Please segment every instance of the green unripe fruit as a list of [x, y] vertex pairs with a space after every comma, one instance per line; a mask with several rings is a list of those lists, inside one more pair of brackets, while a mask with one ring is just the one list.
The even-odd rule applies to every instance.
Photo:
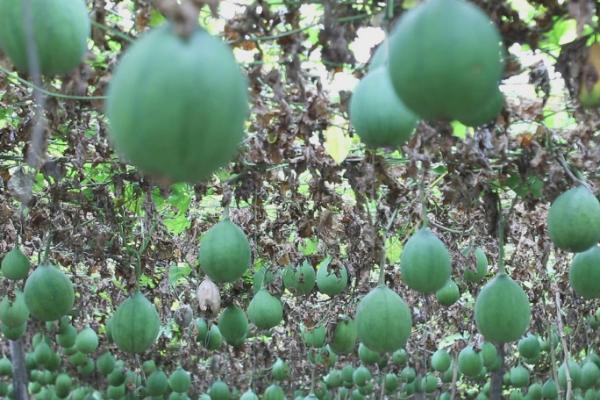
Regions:
[[412, 327], [412, 319], [409, 308], [399, 295], [392, 290], [385, 286], [378, 286], [363, 297], [358, 305], [355, 319], [357, 326], [358, 337], [362, 343], [372, 350], [379, 353], [392, 352], [405, 346]]
[[312, 265], [305, 260], [301, 265], [296, 268], [290, 266], [284, 269], [283, 274], [283, 282], [287, 290], [296, 295], [305, 295], [310, 293], [314, 288], [316, 281], [316, 272]]
[[431, 294], [441, 289], [449, 279], [451, 270], [451, 260], [450, 255], [446, 247], [429, 228], [421, 228], [406, 243], [402, 253], [400, 262], [402, 278], [410, 288], [424, 294]]
[[10, 340], [17, 340], [24, 335], [25, 332], [27, 327], [27, 323], [22, 324], [22, 325], [15, 327], [10, 327], [2, 323], [1, 325], [0, 323], [0, 330], [5, 337]]
[[351, 319], [343, 319], [338, 321], [333, 334], [333, 338], [330, 344], [331, 349], [338, 354], [347, 354], [353, 352], [356, 344], [357, 336], [357, 330], [355, 321]]
[[45, 366], [51, 358], [52, 350], [45, 340], [41, 340], [35, 347], [34, 351], [36, 362], [39, 365]]
[[353, 381], [355, 385], [360, 386], [364, 386], [367, 382], [367, 381], [371, 379], [371, 372], [365, 367], [361, 365], [353, 371]]
[[316, 283], [320, 292], [332, 297], [341, 293], [345, 290], [348, 284], [348, 273], [346, 267], [342, 265], [336, 266], [335, 267], [330, 265], [330, 258], [326, 258], [320, 265], [317, 271], [316, 278]]
[[197, 341], [201, 342], [205, 340], [208, 334], [209, 329], [206, 320], [202, 318], [197, 318], [196, 321], [196, 329], [197, 333], [196, 338]]
[[325, 345], [326, 333], [327, 333], [324, 325], [320, 325], [310, 329], [305, 326], [301, 327], [301, 335], [304, 342], [307, 346], [315, 348], [320, 348]]
[[115, 361], [114, 357], [111, 353], [107, 351], [102, 354], [98, 358], [96, 362], [97, 368], [102, 375], [107, 376], [112, 372], [115, 366]]
[[430, 0], [403, 14], [390, 37], [389, 70], [394, 89], [406, 106], [424, 119], [465, 119], [469, 116], [476, 116], [496, 90], [504, 69], [503, 50], [501, 43], [501, 36], [486, 14], [470, 2], [459, 0]]
[[530, 385], [528, 389], [527, 394], [528, 399], [533, 400], [540, 400], [542, 399], [543, 391], [542, 385], [538, 383], [534, 383]]
[[557, 399], [558, 397], [558, 389], [554, 380], [552, 379], [548, 379], [544, 384], [542, 388], [542, 397], [545, 399]]
[[342, 369], [342, 378], [345, 384], [346, 383], [352, 383], [353, 381], [353, 377], [354, 369], [351, 364], [346, 364]]
[[220, 332], [224, 339], [230, 344], [236, 346], [240, 345], [245, 339], [248, 332], [248, 321], [245, 312], [239, 307], [234, 305], [230, 305], [221, 312], [218, 324]]
[[77, 336], [77, 332], [75, 328], [69, 323], [63, 330], [63, 332], [56, 335], [57, 342], [61, 347], [66, 348], [70, 348], [75, 346]]
[[[578, 363], [571, 359], [568, 362], [569, 373], [572, 383], [573, 387], [576, 388], [581, 386], [581, 381], [582, 373], [581, 368]], [[564, 362], [563, 362], [558, 371], [558, 376], [559, 384], [561, 388], [567, 388], [566, 370], [566, 366]]]
[[0, 269], [2, 273], [2, 275], [8, 279], [15, 280], [21, 280], [27, 278], [31, 265], [27, 258], [18, 247], [13, 247], [4, 257], [0, 265]]
[[432, 356], [431, 360], [431, 364], [434, 369], [439, 372], [445, 372], [450, 367], [451, 363], [451, 359], [449, 353], [444, 349], [438, 349]]
[[401, 378], [403, 382], [409, 383], [413, 382], [416, 378], [416, 371], [411, 367], [406, 367], [401, 371], [400, 378]]
[[362, 363], [366, 365], [371, 365], [378, 364], [382, 359], [381, 355], [377, 352], [373, 351], [366, 346], [362, 343], [359, 344], [358, 352], [359, 358]]
[[458, 359], [458, 366], [461, 373], [469, 377], [477, 377], [481, 373], [482, 369], [482, 361], [480, 357], [471, 346], [463, 348], [459, 354]]
[[280, 300], [273, 296], [265, 289], [261, 289], [255, 294], [248, 307], [247, 313], [250, 321], [260, 329], [269, 329], [278, 325], [283, 320], [283, 308]]
[[0, 376], [11, 376], [12, 374], [12, 365], [11, 361], [7, 358], [6, 357], [2, 357], [1, 359], [0, 357]]
[[108, 386], [106, 393], [108, 399], [115, 399], [113, 400], [121, 399], [124, 397], [125, 393], [125, 387], [122, 383], [121, 385], [115, 386]]
[[283, 390], [279, 385], [273, 384], [266, 389], [264, 394], [263, 396], [263, 400], [284, 400], [285, 398], [285, 394]]
[[32, 316], [43, 321], [52, 321], [58, 319], [72, 310], [74, 302], [74, 291], [73, 286], [69, 278], [56, 267], [49, 265], [39, 265], [28, 278], [24, 286], [25, 301]]
[[428, 373], [422, 378], [421, 382], [421, 386], [422, 390], [426, 393], [431, 393], [437, 390], [438, 384], [438, 378], [432, 374]]
[[391, 394], [395, 392], [398, 389], [399, 385], [399, 381], [398, 376], [393, 373], [388, 373], [385, 375], [384, 382], [384, 389], [386, 394]]
[[531, 309], [527, 295], [520, 286], [507, 275], [502, 273], [497, 275], [484, 286], [477, 297], [475, 305], [475, 318], [478, 330], [487, 340], [498, 343], [504, 343], [514, 341], [521, 337], [528, 328], [531, 318]]
[[75, 342], [75, 346], [78, 351], [87, 354], [93, 353], [98, 347], [99, 341], [98, 337], [96, 333], [93, 329], [88, 326], [78, 333]]
[[229, 400], [231, 396], [231, 393], [228, 386], [225, 382], [218, 380], [213, 383], [210, 388], [209, 393], [211, 400]]
[[399, 349], [392, 353], [392, 362], [396, 365], [401, 366], [405, 364], [406, 364], [407, 360], [408, 360], [408, 356], [405, 349]]
[[600, 370], [596, 364], [591, 361], [586, 361], [581, 370], [581, 389], [588, 389], [596, 385], [600, 378]]
[[282, 381], [288, 378], [289, 376], [289, 368], [287, 364], [280, 358], [278, 358], [272, 366], [272, 375], [273, 379], [278, 381]]
[[569, 273], [569, 277], [570, 285], [578, 295], [586, 299], [600, 298], [600, 285], [597, 283], [600, 282], [600, 246], [594, 246], [589, 249], [581, 253], [576, 254], [572, 261], [571, 267]]
[[203, 344], [207, 350], [213, 351], [218, 349], [222, 346], [223, 338], [219, 328], [216, 324], [213, 324], [209, 330], [205, 340], [204, 339]]
[[[233, 158], [244, 136], [244, 123], [248, 114], [247, 83], [229, 47], [219, 39], [198, 28], [185, 39], [178, 36], [173, 25], [167, 24], [148, 32], [128, 48], [114, 71], [107, 94], [106, 111], [110, 125], [109, 133], [116, 150], [143, 172], [173, 181], [197, 182], [205, 179]], [[236, 268], [247, 268], [247, 264]]]
[[582, 252], [597, 244], [600, 240], [600, 202], [588, 189], [583, 186], [579, 186], [565, 192], [556, 198], [549, 209], [547, 218], [549, 235], [554, 244], [561, 249], [572, 252]]
[[137, 291], [122, 303], [121, 303], [111, 318], [111, 328], [113, 340], [117, 345], [120, 350], [129, 353], [141, 353], [149, 349], [154, 343], [159, 333], [160, 323], [159, 317], [155, 307], [141, 292]]
[[439, 303], [445, 306], [449, 306], [455, 303], [460, 297], [460, 292], [458, 286], [454, 281], [450, 279], [443, 287], [436, 292], [436, 297]]
[[530, 334], [518, 341], [518, 348], [520, 355], [526, 359], [531, 359], [529, 360], [535, 359], [539, 356], [541, 349], [537, 336], [535, 336]]
[[29, 72], [30, 64], [27, 48], [28, 26], [31, 28], [35, 45], [35, 51], [38, 65], [41, 73], [48, 76], [68, 73], [80, 64], [87, 49], [87, 40], [90, 35], [90, 20], [85, 2], [81, 0], [54, 0], [50, 2], [42, 0], [30, 0], [31, 18], [30, 24], [24, 19], [24, 13], [26, 2], [22, 0], [1, 0], [0, 5], [0, 46], [19, 70], [25, 72]]
[[199, 257], [200, 266], [210, 279], [217, 283], [233, 282], [240, 278], [245, 272], [250, 264], [251, 254], [250, 246], [247, 237], [240, 227], [230, 221], [226, 219], [211, 227], [203, 236], [200, 242]]
[[351, 98], [349, 111], [351, 123], [363, 143], [372, 148], [383, 147], [397, 147], [407, 142], [416, 128], [418, 117], [410, 110], [404, 104], [396, 94], [392, 85], [386, 68], [380, 68], [370, 72], [362, 78], [354, 90]]
[[474, 283], [481, 281], [487, 273], [488, 269], [488, 261], [484, 250], [480, 247], [472, 248], [473, 247], [468, 247], [462, 251], [465, 257], [474, 258], [475, 269], [466, 268], [464, 272], [464, 278], [467, 282]]
[[58, 397], [63, 398], [67, 397], [71, 389], [72, 382], [69, 375], [63, 373], [58, 375], [55, 381], [55, 390]]
[[152, 374], [157, 368], [155, 363], [154, 360], [150, 359], [152, 360], [147, 360], [143, 362], [142, 367], [144, 374], [148, 376]]
[[325, 376], [324, 381], [328, 389], [332, 389], [341, 386], [343, 382], [342, 377], [341, 371], [339, 370], [334, 369], [334, 370], [329, 371], [329, 373]]
[[504, 96], [500, 90], [497, 87], [489, 96], [482, 105], [473, 111], [469, 110], [464, 116], [458, 115], [456, 117], [461, 123], [467, 126], [477, 127], [489, 123], [494, 122], [497, 117], [505, 106], [505, 101]]
[[245, 392], [244, 392], [240, 398], [240, 400], [259, 400], [258, 396], [251, 390], [249, 389]]
[[529, 385], [529, 377], [530, 375], [528, 370], [520, 365], [515, 367], [511, 368], [510, 373], [510, 380], [511, 384], [515, 387], [521, 388]]
[[175, 392], [180, 393], [187, 393], [191, 385], [191, 378], [188, 372], [183, 369], [179, 366], [169, 377], [169, 385], [171, 389]]
[[167, 391], [169, 387], [169, 382], [167, 377], [165, 373], [161, 370], [157, 370], [151, 374], [150, 374], [146, 382], [146, 391], [148, 395], [155, 396], [160, 396], [164, 395]]
[[[85, 377], [89, 376], [94, 372], [95, 368], [95, 364], [92, 358], [86, 357], [84, 362], [80, 365], [78, 365], [77, 370], [79, 374]], [[83, 354], [85, 353], [80, 353]]]
[[14, 301], [11, 303], [7, 296], [4, 296], [0, 302], [0, 321], [9, 328], [17, 328], [26, 324], [29, 317], [29, 311], [27, 307], [23, 293], [19, 291], [16, 291]]

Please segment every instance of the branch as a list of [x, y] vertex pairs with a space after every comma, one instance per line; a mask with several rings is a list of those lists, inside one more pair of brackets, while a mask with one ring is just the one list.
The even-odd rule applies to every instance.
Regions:
[[561, 314], [561, 309], [560, 292], [557, 287], [554, 288], [555, 296], [555, 301], [557, 316], [556, 315], [559, 335], [563, 349], [565, 372], [567, 386], [566, 391], [565, 400], [570, 400], [572, 397], [572, 382], [569, 365], [569, 358], [570, 360], [569, 352], [565, 338], [563, 324]]
[[13, 389], [17, 400], [29, 400], [27, 385], [28, 383], [28, 378], [22, 341], [22, 339], [14, 341], [10, 340], [9, 342], [13, 372]]

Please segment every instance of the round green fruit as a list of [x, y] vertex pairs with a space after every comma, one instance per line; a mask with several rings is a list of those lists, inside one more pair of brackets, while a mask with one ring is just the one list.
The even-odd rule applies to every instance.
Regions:
[[264, 400], [284, 400], [285, 398], [285, 393], [282, 388], [278, 385], [276, 384], [271, 384], [265, 391], [263, 397]]
[[481, 372], [483, 367], [481, 358], [477, 352], [470, 346], [466, 346], [459, 354], [458, 359], [458, 365], [460, 372], [466, 376], [471, 377], [477, 377]]
[[56, 377], [55, 384], [55, 389], [56, 393], [59, 398], [66, 398], [71, 390], [72, 385], [72, 381], [69, 375], [62, 373]]
[[273, 379], [277, 380], [278, 381], [282, 381], [288, 378], [289, 376], [289, 366], [280, 358], [278, 358], [272, 366], [272, 371], [271, 369]]
[[450, 278], [451, 266], [451, 260], [450, 255], [446, 247], [440, 239], [428, 228], [422, 228], [415, 233], [406, 243], [401, 256], [400, 264], [403, 279], [409, 287], [424, 294], [430, 294], [434, 293], [442, 288]]
[[505, 103], [504, 96], [500, 90], [497, 88], [493, 92], [474, 112], [470, 110], [463, 116], [457, 115], [456, 118], [458, 120], [463, 124], [467, 126], [477, 127], [495, 121], [496, 118], [500, 113], [504, 107]]
[[482, 289], [477, 297], [475, 305], [475, 318], [477, 327], [481, 334], [488, 340], [497, 343], [511, 342], [520, 338], [528, 328], [531, 318], [531, 308], [527, 295], [519, 285], [506, 274], [501, 273], [487, 283]]
[[448, 352], [444, 349], [439, 349], [431, 356], [431, 365], [435, 370], [439, 372], [443, 372], [447, 371], [451, 364], [451, 358]]
[[581, 370], [581, 389], [588, 389], [596, 385], [600, 379], [600, 370], [596, 364], [592, 361], [586, 361]]
[[108, 89], [106, 111], [110, 126], [110, 136], [117, 151], [143, 172], [173, 181], [197, 182], [205, 179], [233, 158], [244, 136], [244, 123], [248, 114], [247, 83], [229, 47], [219, 39], [198, 28], [188, 37], [184, 39], [177, 35], [174, 26], [168, 24], [152, 30], [136, 41], [124, 54], [114, 72]]
[[228, 386], [225, 382], [218, 380], [213, 383], [209, 389], [209, 393], [211, 400], [230, 400], [231, 394], [230, 390]]
[[335, 267], [331, 265], [329, 259], [328, 259], [319, 266], [316, 276], [316, 283], [320, 292], [329, 296], [332, 297], [341, 293], [345, 290], [348, 284], [348, 275], [346, 267], [342, 265], [336, 266]]
[[[31, 265], [28, 259], [18, 247], [13, 247], [4, 257], [1, 263], [0, 268], [2, 275], [8, 279], [15, 280], [21, 280], [27, 278]], [[0, 26], [0, 32], [2, 29]]]
[[203, 342], [203, 344], [207, 350], [212, 351], [219, 349], [222, 345], [223, 337], [221, 333], [218, 325], [212, 324]]
[[0, 376], [12, 376], [12, 364], [10, 360], [4, 356], [5, 357], [0, 358]]
[[142, 353], [151, 347], [154, 343], [158, 335], [160, 326], [160, 321], [159, 316], [155, 307], [141, 292], [136, 291], [133, 295], [126, 299], [117, 309], [112, 317], [112, 336], [114, 341], [120, 350], [129, 353]]
[[524, 358], [530, 360], [534, 360], [540, 355], [541, 347], [537, 336], [530, 334], [518, 341], [518, 346], [519, 354]]
[[458, 301], [460, 297], [460, 291], [458, 285], [450, 278], [447, 283], [440, 289], [436, 293], [436, 297], [439, 303], [445, 306], [450, 306]]
[[310, 293], [314, 288], [316, 281], [316, 272], [312, 265], [305, 260], [299, 267], [295, 268], [291, 266], [284, 269], [283, 276], [283, 281], [286, 289], [296, 295], [305, 295]]
[[19, 326], [15, 327], [9, 327], [9, 326], [2, 323], [1, 325], [0, 323], [0, 330], [5, 337], [10, 340], [17, 340], [23, 336], [27, 328], [27, 323], [25, 323]]
[[258, 396], [250, 389], [249, 389], [245, 392], [244, 392], [240, 398], [240, 400], [259, 400]]
[[325, 344], [326, 334], [326, 330], [325, 325], [320, 325], [312, 328], [301, 327], [301, 335], [304, 342], [307, 346], [315, 348], [322, 348]]
[[372, 376], [370, 370], [362, 365], [360, 366], [354, 370], [353, 375], [353, 381], [355, 385], [359, 386], [363, 386], [370, 380]]
[[87, 326], [81, 331], [77, 335], [75, 342], [75, 346], [78, 351], [87, 354], [93, 353], [98, 348], [99, 342], [98, 337], [96, 333], [91, 327]]
[[473, 248], [469, 247], [462, 251], [467, 258], [475, 257], [474, 258], [475, 269], [467, 268], [464, 272], [464, 278], [467, 282], [474, 283], [481, 281], [487, 273], [488, 269], [488, 262], [487, 257], [484, 250], [480, 247]]
[[191, 385], [191, 378], [189, 373], [180, 367], [174, 371], [170, 374], [168, 382], [170, 387], [174, 392], [181, 393], [187, 393]]
[[216, 283], [234, 282], [242, 276], [250, 264], [251, 254], [250, 246], [247, 237], [240, 227], [233, 223], [229, 219], [225, 219], [212, 227], [204, 234], [200, 242], [199, 255], [200, 268]]
[[544, 384], [542, 388], [542, 397], [545, 399], [557, 399], [558, 397], [558, 389], [556, 384], [554, 380], [552, 379], [548, 379]]
[[38, 266], [26, 281], [24, 289], [25, 301], [32, 316], [43, 321], [51, 321], [56, 320], [70, 312], [72, 310], [74, 302], [74, 291], [72, 283], [67, 276], [56, 267], [46, 264]]
[[410, 333], [412, 326], [412, 319], [409, 308], [399, 295], [387, 287], [382, 285], [370, 291], [367, 295], [363, 297], [358, 305], [355, 318], [357, 329], [358, 337], [362, 343], [372, 350], [379, 353], [392, 352], [401, 348], [405, 345]]
[[547, 219], [549, 236], [555, 245], [561, 249], [572, 252], [582, 252], [597, 244], [600, 240], [600, 202], [584, 185], [571, 189], [563, 193], [554, 200], [549, 210]]
[[145, 385], [147, 394], [154, 396], [161, 396], [165, 394], [169, 388], [169, 382], [167, 377], [165, 373], [161, 370], [157, 370], [149, 375]]
[[30, 23], [25, 19], [24, 12], [27, 2], [23, 0], [0, 0], [0, 46], [19, 70], [28, 73], [31, 67], [27, 48], [28, 27], [31, 28], [35, 45], [35, 52], [40, 72], [45, 75], [52, 75], [68, 73], [80, 64], [87, 49], [87, 41], [91, 31], [90, 20], [85, 2], [81, 0], [30, 0], [31, 18]]
[[530, 376], [529, 372], [524, 366], [519, 365], [512, 368], [509, 373], [510, 375], [510, 382], [513, 387], [521, 388], [529, 385], [529, 380]]
[[[582, 371], [580, 365], [574, 360], [570, 359], [568, 362], [569, 373], [572, 383], [572, 387], [577, 388], [581, 386]], [[560, 388], [567, 388], [566, 367], [567, 363], [563, 362], [558, 371], [558, 381]]]
[[363, 143], [372, 148], [383, 147], [389, 147], [394, 148], [400, 146], [409, 140], [416, 127], [418, 120], [414, 113], [407, 108], [397, 95], [392, 86], [387, 68], [380, 68], [369, 72], [358, 84], [352, 94], [349, 111], [351, 123]]
[[348, 318], [346, 319], [340, 319], [337, 324], [333, 333], [333, 338], [330, 343], [331, 349], [337, 354], [348, 354], [354, 351], [357, 338], [357, 331], [356, 322], [353, 320]]
[[247, 313], [250, 321], [260, 329], [269, 329], [278, 325], [283, 320], [283, 309], [281, 301], [277, 298], [273, 296], [265, 289], [261, 289], [255, 294], [248, 307]]
[[362, 363], [366, 365], [371, 365], [378, 364], [382, 359], [381, 355], [377, 352], [373, 351], [366, 346], [362, 343], [360, 343], [358, 348], [358, 352], [359, 358]]
[[77, 336], [77, 332], [75, 328], [70, 324], [69, 324], [64, 328], [63, 332], [56, 335], [56, 340], [58, 344], [64, 348], [69, 348], [75, 346]]
[[462, 0], [428, 0], [402, 15], [390, 39], [389, 70], [394, 89], [406, 106], [424, 119], [454, 119], [477, 115], [482, 106], [496, 91], [504, 69], [503, 50], [499, 33], [485, 13], [472, 3]]
[[388, 373], [385, 375], [384, 382], [384, 389], [386, 394], [391, 394], [395, 392], [398, 388], [399, 386], [399, 379], [397, 375], [393, 373]]
[[14, 301], [11, 303], [7, 296], [4, 296], [0, 302], [0, 321], [5, 325], [12, 328], [17, 328], [26, 324], [29, 317], [29, 311], [27, 307], [23, 293], [19, 291], [16, 291]]
[[248, 321], [245, 312], [239, 307], [235, 305], [230, 305], [222, 311], [219, 319], [218, 326], [221, 334], [227, 343], [236, 346], [240, 345], [245, 339], [248, 332]]
[[578, 295], [586, 299], [600, 298], [600, 246], [594, 246], [589, 249], [581, 253], [576, 254], [572, 261], [571, 267], [569, 273], [569, 277], [570, 285]]
[[98, 370], [102, 375], [107, 376], [112, 372], [115, 366], [115, 358], [108, 350], [101, 355], [97, 358], [96, 365]]

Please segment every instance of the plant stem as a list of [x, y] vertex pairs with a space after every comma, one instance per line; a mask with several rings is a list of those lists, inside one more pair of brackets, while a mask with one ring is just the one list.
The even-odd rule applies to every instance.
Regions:
[[505, 268], [504, 259], [505, 255], [504, 246], [505, 217], [502, 207], [501, 201], [502, 200], [498, 199], [497, 210], [498, 208], [498, 222], [497, 231], [498, 249], [499, 247], [498, 254], [498, 274], [502, 274], [505, 273]]

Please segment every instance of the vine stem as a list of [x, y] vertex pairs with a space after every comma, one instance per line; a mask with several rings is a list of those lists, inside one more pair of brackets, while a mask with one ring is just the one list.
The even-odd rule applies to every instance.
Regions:
[[428, 211], [427, 202], [425, 195], [425, 187], [424, 182], [426, 173], [421, 161], [422, 177], [418, 184], [419, 192], [419, 199], [421, 207], [421, 215], [420, 215], [422, 222], [422, 227], [428, 227], [429, 225]]
[[550, 351], [552, 370], [552, 375], [555, 383], [559, 389], [560, 391], [560, 388], [558, 384], [558, 376], [556, 367], [556, 363], [555, 346], [553, 343], [552, 338], [552, 324], [548, 324], [548, 339], [550, 347]]
[[556, 316], [559, 336], [562, 344], [564, 358], [565, 372], [566, 382], [567, 386], [566, 389], [565, 400], [570, 400], [572, 397], [572, 381], [570, 372], [569, 361], [570, 356], [565, 337], [564, 330], [561, 313], [562, 313], [561, 308], [560, 292], [557, 287], [554, 288], [555, 296]]

